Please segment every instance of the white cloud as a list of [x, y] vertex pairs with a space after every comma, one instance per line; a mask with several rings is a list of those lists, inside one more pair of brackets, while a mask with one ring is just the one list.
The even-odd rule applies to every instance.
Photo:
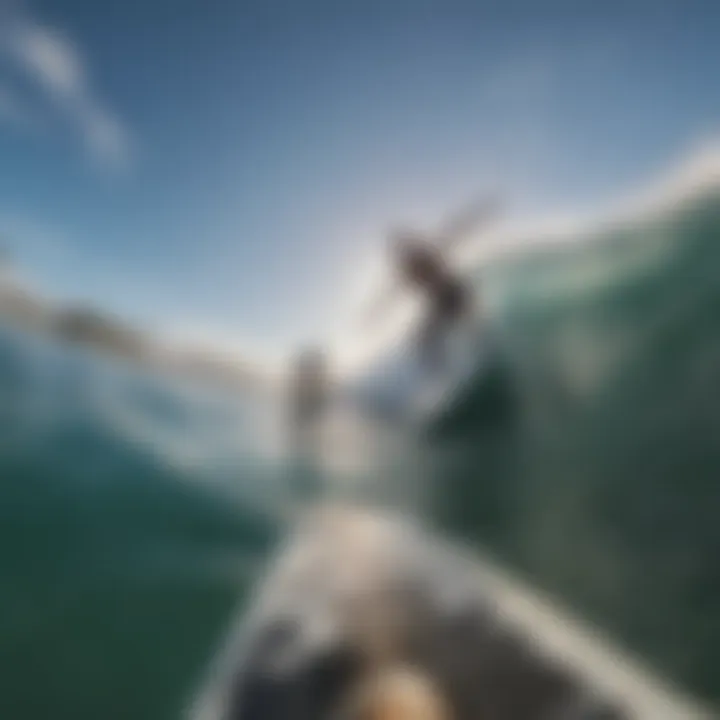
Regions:
[[[79, 132], [86, 150], [92, 158], [106, 165], [116, 168], [126, 166], [131, 157], [131, 144], [129, 134], [121, 121], [98, 97], [91, 85], [88, 67], [78, 46], [59, 29], [44, 25], [26, 15], [20, 15], [5, 23], [5, 30], [0, 33], [0, 52], [47, 96], [54, 108], [65, 116]], [[3, 102], [3, 95], [0, 89], [0, 117], [17, 120], [17, 105], [7, 98]]]
[[57, 31], [25, 21], [17, 24], [11, 40], [11, 47], [14, 53], [30, 72], [34, 73], [37, 79], [50, 91], [67, 98], [83, 94], [86, 83], [85, 73], [77, 52], [73, 45]]

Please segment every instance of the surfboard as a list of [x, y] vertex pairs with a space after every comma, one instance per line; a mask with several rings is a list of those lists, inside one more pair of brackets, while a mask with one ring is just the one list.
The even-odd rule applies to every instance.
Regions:
[[228, 633], [187, 716], [191, 720], [302, 720], [330, 717], [366, 717], [342, 712], [356, 707], [352, 701], [368, 680], [386, 679], [396, 669], [410, 668], [424, 677], [459, 718], [486, 717], [490, 707], [494, 718], [628, 718], [710, 720], [711, 714], [665, 686], [630, 659], [550, 599], [539, 595], [486, 557], [449, 544], [412, 520], [360, 507], [327, 505], [312, 509], [302, 520]]
[[462, 397], [484, 378], [494, 364], [497, 358], [491, 330], [487, 324], [474, 320], [459, 325], [451, 329], [445, 338], [445, 361], [441, 370], [434, 372], [430, 370], [420, 371], [419, 377], [410, 410], [413, 420], [422, 425], [431, 425], [451, 413]]

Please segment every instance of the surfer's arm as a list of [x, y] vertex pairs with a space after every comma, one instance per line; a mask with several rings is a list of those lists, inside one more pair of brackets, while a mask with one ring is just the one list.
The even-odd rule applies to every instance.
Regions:
[[468, 239], [472, 232], [482, 230], [497, 220], [501, 212], [501, 203], [498, 197], [491, 196], [483, 198], [467, 207], [448, 220], [441, 228], [437, 237], [437, 247], [445, 252], [453, 250]]

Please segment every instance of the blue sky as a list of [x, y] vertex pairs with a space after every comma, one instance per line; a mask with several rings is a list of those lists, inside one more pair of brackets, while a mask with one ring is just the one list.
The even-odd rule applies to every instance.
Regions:
[[586, 2], [411, 0], [257, 0], [128, 0], [116, 3], [81, 0], [4, 4], [0, 1], [0, 231], [22, 268], [53, 294], [91, 300], [149, 326], [203, 327], [277, 354], [332, 330], [341, 317], [357, 270], [382, 243], [382, 230], [404, 220], [428, 225], [484, 188], [503, 187], [515, 213], [598, 201], [653, 175], [693, 139], [715, 133], [720, 116], [717, 70], [720, 65], [720, 4], [709, 0]]

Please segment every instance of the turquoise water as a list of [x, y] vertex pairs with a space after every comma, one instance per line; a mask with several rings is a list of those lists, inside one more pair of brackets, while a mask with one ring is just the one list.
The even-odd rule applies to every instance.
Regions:
[[484, 547], [597, 622], [663, 673], [701, 696], [720, 700], [720, 525], [715, 518], [720, 507], [718, 430], [720, 426], [720, 203], [711, 195], [655, 220], [603, 232], [602, 242], [517, 258], [485, 270], [481, 279], [496, 304], [513, 387], [510, 395], [479, 389], [447, 432], [419, 438], [361, 425], [344, 427], [337, 457], [302, 458], [283, 447], [278, 435], [277, 410], [268, 398], [217, 394], [5, 329], [0, 335], [0, 718], [176, 718], [189, 701], [236, 605], [261, 570], [300, 498], [348, 492], [428, 518], [447, 534]]

